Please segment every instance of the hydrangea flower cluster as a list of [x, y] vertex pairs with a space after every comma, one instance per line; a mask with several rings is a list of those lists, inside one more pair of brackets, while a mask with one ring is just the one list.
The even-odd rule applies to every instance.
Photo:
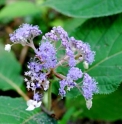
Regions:
[[23, 24], [18, 28], [20, 29], [17, 29], [14, 33], [10, 34], [10, 40], [14, 43], [21, 43], [22, 45], [26, 45], [28, 42], [29, 41], [33, 39], [35, 37], [41, 34], [42, 33], [39, 29], [38, 26], [34, 26], [27, 24]]
[[97, 93], [98, 91], [97, 84], [96, 86], [97, 82], [96, 83], [95, 79], [91, 78], [86, 72], [84, 75], [82, 88], [83, 94], [83, 95], [87, 100], [92, 99], [92, 97], [93, 93]]
[[75, 81], [82, 77], [82, 72], [79, 68], [75, 67], [71, 67], [67, 75], [66, 79], [64, 79], [59, 82], [60, 84], [59, 94], [63, 97], [66, 95], [65, 87], [67, 87], [67, 90], [71, 91], [69, 90], [77, 85]]
[[[25, 76], [29, 77], [29, 79], [25, 78], [25, 83], [26, 81], [27, 87], [25, 87], [29, 90], [30, 89], [35, 92], [37, 88], [44, 88], [42, 89], [46, 91], [48, 89], [49, 85], [49, 80], [48, 82], [46, 74], [47, 73], [43, 72], [43, 68], [42, 64], [41, 64], [34, 59], [34, 60], [28, 63], [28, 67], [29, 71], [25, 72]], [[41, 100], [40, 99], [39, 95], [37, 94], [36, 97], [38, 95], [38, 97], [37, 101]]]
[[43, 68], [47, 69], [52, 68], [54, 68], [56, 65], [57, 61], [56, 54], [56, 50], [52, 44], [48, 41], [45, 41], [47, 42], [43, 42], [40, 46], [39, 49], [36, 53], [37, 55], [40, 59], [43, 64], [42, 63]]
[[[13, 43], [12, 45], [8, 44], [4, 47], [6, 51], [10, 51], [13, 44], [20, 43], [20, 44], [29, 46], [33, 49], [35, 53], [35, 57], [29, 61], [27, 68], [28, 67], [29, 71], [25, 72], [25, 81], [27, 85], [28, 86], [26, 86], [28, 90], [32, 90], [34, 94], [33, 96], [33, 100], [29, 100], [27, 103], [28, 107], [26, 110], [32, 110], [40, 106], [42, 102], [42, 98], [44, 91], [48, 90], [49, 86], [50, 87], [51, 82], [49, 80], [51, 76], [51, 78], [55, 76], [59, 79], [60, 88], [59, 86], [59, 93], [62, 97], [66, 96], [66, 92], [75, 87], [82, 92], [82, 94], [84, 97], [86, 101], [87, 108], [90, 109], [92, 105], [92, 98], [93, 94], [98, 92], [97, 82], [91, 77], [86, 73], [83, 73], [80, 68], [76, 67], [78, 63], [82, 62], [85, 69], [88, 69], [90, 64], [92, 64], [94, 60], [95, 52], [91, 50], [90, 45], [87, 43], [82, 42], [84, 41], [77, 40], [73, 37], [69, 37], [67, 32], [61, 27], [60, 26], [56, 27], [53, 27], [51, 31], [42, 36], [42, 39], [39, 45], [39, 48], [35, 48], [33, 41], [33, 38], [41, 34], [42, 32], [40, 31], [38, 26], [34, 26], [27, 24], [22, 24], [14, 33], [10, 34], [10, 39]], [[65, 65], [68, 66], [69, 70], [66, 76], [63, 75], [56, 72], [56, 68], [60, 66], [61, 67]], [[58, 56], [57, 52], [61, 49], [65, 50], [64, 55], [60, 55], [60, 57], [56, 57]], [[79, 83], [77, 82], [80, 78], [81, 82]]]
[[[83, 43], [82, 41], [78, 40], [77, 40], [73, 37], [70, 38], [70, 39], [72, 47], [79, 53], [81, 53], [81, 54], [83, 58], [83, 60], [85, 63], [92, 64], [92, 63], [94, 60], [95, 52], [93, 51], [91, 51], [90, 46], [88, 43]], [[81, 57], [80, 59], [82, 60]]]

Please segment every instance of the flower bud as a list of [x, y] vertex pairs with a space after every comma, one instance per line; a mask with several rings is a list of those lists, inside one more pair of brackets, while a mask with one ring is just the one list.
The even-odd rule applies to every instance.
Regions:
[[87, 69], [89, 68], [89, 64], [85, 61], [83, 63], [84, 68]]
[[92, 100], [90, 99], [88, 100], [86, 100], [86, 105], [89, 110], [92, 106]]
[[9, 52], [10, 52], [11, 48], [11, 45], [10, 44], [6, 44], [5, 46], [5, 50]]

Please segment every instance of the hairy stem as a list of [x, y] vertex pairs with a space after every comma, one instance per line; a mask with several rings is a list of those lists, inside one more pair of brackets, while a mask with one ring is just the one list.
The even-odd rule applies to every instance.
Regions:
[[20, 56], [19, 62], [20, 62], [22, 66], [24, 62], [28, 51], [28, 48], [30, 47], [26, 46], [22, 49]]
[[54, 71], [53, 70], [53, 74], [58, 78], [62, 80], [66, 78], [65, 76]]
[[30, 99], [29, 98], [20, 88], [17, 84], [8, 78], [1, 74], [0, 73], [0, 78], [7, 82], [10, 86], [14, 88], [18, 94], [22, 96], [26, 101]]
[[29, 46], [36, 52], [37, 51], [34, 45], [33, 40], [30, 40], [30, 43], [27, 45]]
[[78, 85], [78, 83], [76, 86], [81, 94], [83, 94], [82, 91]]
[[63, 59], [58, 62], [56, 66], [57, 68], [60, 64], [61, 65], [67, 60], [68, 60], [69, 57], [66, 55]]
[[[63, 63], [69, 59], [69, 56], [65, 55], [67, 56], [63, 56], [65, 57], [57, 63], [56, 67], [58, 67], [58, 66], [63, 64]], [[75, 59], [77, 59], [82, 55], [79, 53], [75, 55]]]
[[42, 105], [41, 106], [42, 111], [49, 115], [49, 116], [54, 113], [48, 110]]

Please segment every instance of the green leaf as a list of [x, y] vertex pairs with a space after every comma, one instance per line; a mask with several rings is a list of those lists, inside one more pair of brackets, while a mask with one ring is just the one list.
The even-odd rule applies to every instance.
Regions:
[[120, 13], [122, 12], [122, 8], [120, 2], [121, 4], [122, 0], [86, 0], [88, 1], [84, 0], [48, 0], [44, 3], [43, 7], [44, 5], [52, 8], [60, 12], [65, 15], [69, 16], [74, 17], [89, 18], [94, 17], [106, 16], [115, 14]]
[[8, 53], [8, 52], [4, 50], [4, 48], [2, 44], [0, 44], [0, 89], [4, 90], [8, 90], [13, 89], [18, 90], [20, 86], [22, 86], [23, 79], [20, 75], [21, 67], [20, 65], [15, 58], [15, 57], [12, 52]]
[[116, 90], [117, 88], [120, 84], [122, 80], [122, 30], [121, 32], [122, 26], [122, 15], [115, 15], [117, 16], [107, 17], [103, 18], [91, 19], [85, 23], [71, 34], [77, 38], [89, 43], [91, 45], [91, 49], [95, 51], [96, 51], [95, 61], [86, 72], [88, 73], [97, 80], [99, 88], [99, 92], [102, 93], [110, 93]]
[[1, 0], [0, 3], [0, 5], [4, 5], [6, 2], [6, 0]]
[[38, 13], [40, 11], [38, 7], [32, 3], [27, 1], [17, 1], [19, 2], [14, 2], [5, 6], [0, 12], [0, 18], [13, 18], [17, 17], [26, 16]]
[[80, 95], [82, 95], [80, 91], [79, 92], [78, 88], [75, 87], [73, 88], [69, 91], [67, 91], [66, 97], [71, 98], [75, 98], [79, 96]]
[[77, 119], [79, 117], [81, 117], [79, 118], [84, 117], [82, 118], [87, 117], [94, 120], [104, 120], [113, 121], [117, 120], [122, 119], [122, 115], [119, 113], [122, 113], [122, 101], [121, 103], [122, 99], [122, 95], [121, 97], [122, 91], [122, 85], [121, 86], [118, 90], [113, 93], [112, 93], [108, 95], [95, 95], [93, 99], [93, 104], [91, 109], [89, 111], [86, 107], [86, 104], [84, 98], [81, 96], [80, 96], [75, 99], [67, 99], [67, 105], [68, 109], [72, 106], [71, 101], [73, 104], [73, 107], [79, 108], [73, 113], [73, 117], [79, 110], [79, 115], [77, 115]]
[[43, 124], [41, 123], [46, 124], [56, 124], [56, 121], [45, 114], [46, 113], [40, 112], [40, 109], [38, 108], [32, 111], [28, 111], [24, 110], [27, 108], [26, 102], [23, 99], [19, 98], [15, 98], [13, 99], [9, 97], [0, 97], [0, 123], [3, 124], [1, 123], [8, 124], [6, 123], [17, 124]]
[[59, 93], [59, 80], [56, 79], [52, 81], [52, 91], [51, 89], [52, 93], [54, 93], [56, 95], [60, 94]]
[[76, 28], [83, 24], [87, 19], [81, 18], [71, 18], [73, 19], [69, 19], [65, 21], [64, 22], [64, 26], [63, 26], [65, 30], [69, 33], [71, 32]]

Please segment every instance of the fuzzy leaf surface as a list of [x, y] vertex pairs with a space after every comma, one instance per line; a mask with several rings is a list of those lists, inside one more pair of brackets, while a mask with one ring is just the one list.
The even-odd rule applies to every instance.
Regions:
[[23, 79], [21, 75], [20, 77], [21, 66], [20, 65], [15, 58], [14, 54], [11, 52], [13, 51], [9, 52], [8, 52], [4, 50], [4, 47], [1, 43], [0, 46], [0, 89], [3, 90], [8, 90], [13, 89], [15, 90], [16, 89], [17, 91], [18, 87], [22, 86]]
[[27, 108], [26, 102], [21, 98], [16, 98], [4, 97], [0, 97], [0, 123], [3, 124], [1, 123], [8, 124], [6, 123], [13, 124], [40, 124], [57, 124], [55, 120], [52, 118], [51, 118], [44, 113], [39, 111], [41, 110], [38, 108], [32, 111], [28, 111], [24, 110]]
[[[74, 98], [67, 99], [67, 105], [68, 109], [74, 108], [74, 107], [78, 108], [78, 110], [77, 108], [75, 112], [74, 110], [74, 116], [77, 115], [77, 118], [80, 117], [84, 118], [85, 117], [89, 118], [93, 120], [101, 120], [112, 121], [121, 120], [122, 118], [122, 114], [121, 116], [122, 110], [122, 101], [121, 103], [122, 99], [121, 95], [122, 91], [122, 84], [116, 91], [108, 95], [104, 95], [106, 94], [99, 95], [99, 94], [94, 96], [93, 99], [93, 104], [91, 109], [89, 110], [87, 109], [85, 99], [81, 96], [76, 97], [78, 98], [72, 99]], [[72, 101], [73, 105], [71, 103]]]
[[[119, 15], [114, 16], [110, 17], [106, 17], [102, 18], [91, 19], [85, 23], [80, 27], [75, 30], [72, 34], [73, 37], [74, 35], [76, 39], [81, 39], [86, 42], [87, 42], [91, 45], [91, 49], [95, 51], [96, 53], [95, 60], [88, 70], [86, 72], [88, 73], [97, 80], [99, 88], [99, 93], [102, 93], [107, 94], [112, 92], [115, 91], [122, 81], [122, 38], [122, 16], [121, 14]], [[82, 64], [80, 64], [79, 67], [82, 67]]]
[[88, 1], [84, 0], [49, 0], [45, 2], [43, 6], [44, 6], [44, 5], [52, 8], [60, 12], [65, 15], [73, 17], [87, 18], [96, 17], [106, 16], [115, 14], [120, 13], [122, 12], [122, 8], [120, 2], [121, 4], [122, 0], [86, 0]]

